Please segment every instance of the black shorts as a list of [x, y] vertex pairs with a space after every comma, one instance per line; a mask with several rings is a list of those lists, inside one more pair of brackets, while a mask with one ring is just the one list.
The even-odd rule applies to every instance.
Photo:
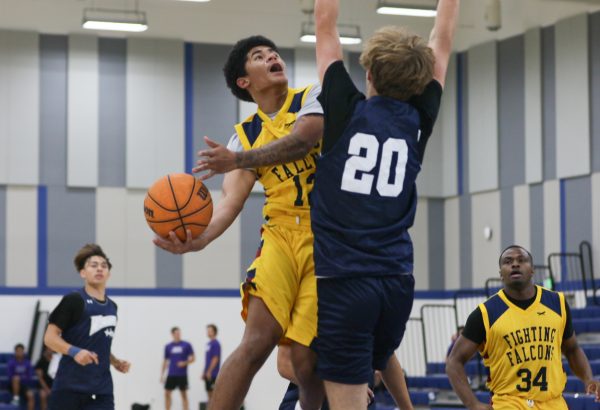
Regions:
[[207, 392], [209, 392], [213, 391], [216, 380], [216, 378], [210, 379], [210, 380], [205, 378], [205, 388]]
[[390, 357], [398, 347], [404, 335], [405, 327], [411, 311], [414, 297], [414, 279], [412, 275], [347, 278], [329, 278], [317, 280], [318, 308], [318, 336], [314, 342], [318, 354], [317, 373], [324, 380], [346, 384], [360, 384], [368, 382], [373, 370], [384, 370]]
[[94, 395], [63, 390], [56, 390], [58, 391], [53, 391], [49, 397], [48, 410], [114, 410], [115, 408], [113, 394], [103, 395]]
[[166, 380], [165, 386], [165, 390], [169, 390], [170, 391], [174, 390], [178, 388], [179, 390], [184, 391], [188, 389], [188, 380], [187, 375], [183, 376], [168, 376]]

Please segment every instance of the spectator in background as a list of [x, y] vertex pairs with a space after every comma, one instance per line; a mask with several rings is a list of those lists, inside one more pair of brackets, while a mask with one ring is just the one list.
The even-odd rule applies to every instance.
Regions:
[[23, 402], [27, 402], [27, 410], [33, 410], [35, 401], [33, 393], [29, 386], [33, 377], [33, 371], [30, 360], [26, 357], [24, 345], [20, 343], [14, 347], [14, 358], [9, 359], [7, 366], [7, 370], [10, 387], [13, 398], [11, 404], [15, 405], [19, 405]]
[[48, 369], [53, 356], [53, 351], [47, 347], [45, 347], [40, 358], [37, 362], [35, 368], [35, 372], [37, 376], [39, 382], [40, 388], [39, 394], [40, 398], [40, 410], [47, 410], [47, 400], [51, 392], [51, 388], [53, 383], [53, 378], [49, 374]]
[[[189, 406], [187, 394], [188, 384], [187, 367], [195, 361], [194, 351], [191, 344], [181, 339], [181, 330], [177, 327], [173, 327], [171, 330], [173, 341], [165, 346], [164, 356], [164, 360], [161, 373], [161, 383], [165, 382], [165, 404], [166, 410], [170, 410], [172, 401], [171, 394], [173, 390], [177, 388], [180, 390], [182, 398], [182, 406], [184, 410], [189, 410]], [[168, 371], [166, 381], [164, 379], [164, 374], [168, 365]]]
[[220, 368], [221, 348], [219, 341], [216, 338], [218, 330], [215, 324], [209, 324], [207, 327], [207, 336], [209, 340], [206, 347], [205, 366], [202, 378], [204, 379], [209, 403], [210, 403], [211, 398], [215, 382]]

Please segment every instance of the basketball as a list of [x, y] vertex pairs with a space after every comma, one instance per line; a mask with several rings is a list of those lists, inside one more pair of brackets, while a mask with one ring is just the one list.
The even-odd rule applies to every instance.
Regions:
[[213, 210], [213, 205], [210, 192], [202, 182], [189, 174], [180, 173], [167, 175], [157, 180], [148, 190], [144, 202], [144, 215], [149, 226], [156, 234], [167, 239], [170, 231], [174, 231], [181, 241], [186, 241], [186, 230], [190, 229], [193, 239], [204, 231], [212, 216]]

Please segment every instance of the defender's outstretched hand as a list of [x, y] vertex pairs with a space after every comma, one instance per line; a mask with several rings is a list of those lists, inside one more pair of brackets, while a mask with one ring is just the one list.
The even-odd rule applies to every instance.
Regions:
[[207, 173], [199, 177], [200, 180], [205, 180], [217, 174], [228, 172], [237, 168], [236, 159], [236, 153], [228, 149], [224, 146], [210, 139], [209, 137], [205, 136], [203, 141], [208, 145], [209, 149], [199, 151], [197, 154], [200, 158], [197, 162], [197, 166], [191, 170], [195, 173], [207, 171]]

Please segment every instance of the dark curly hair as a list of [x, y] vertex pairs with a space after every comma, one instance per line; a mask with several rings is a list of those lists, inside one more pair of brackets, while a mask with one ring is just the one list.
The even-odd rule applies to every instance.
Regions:
[[236, 84], [237, 79], [246, 75], [245, 64], [247, 60], [247, 53], [253, 48], [259, 46], [267, 46], [278, 52], [278, 50], [273, 41], [261, 35], [255, 35], [240, 40], [235, 44], [228, 57], [223, 69], [227, 85], [238, 99], [249, 102], [254, 102], [250, 94], [247, 90], [241, 88]]

